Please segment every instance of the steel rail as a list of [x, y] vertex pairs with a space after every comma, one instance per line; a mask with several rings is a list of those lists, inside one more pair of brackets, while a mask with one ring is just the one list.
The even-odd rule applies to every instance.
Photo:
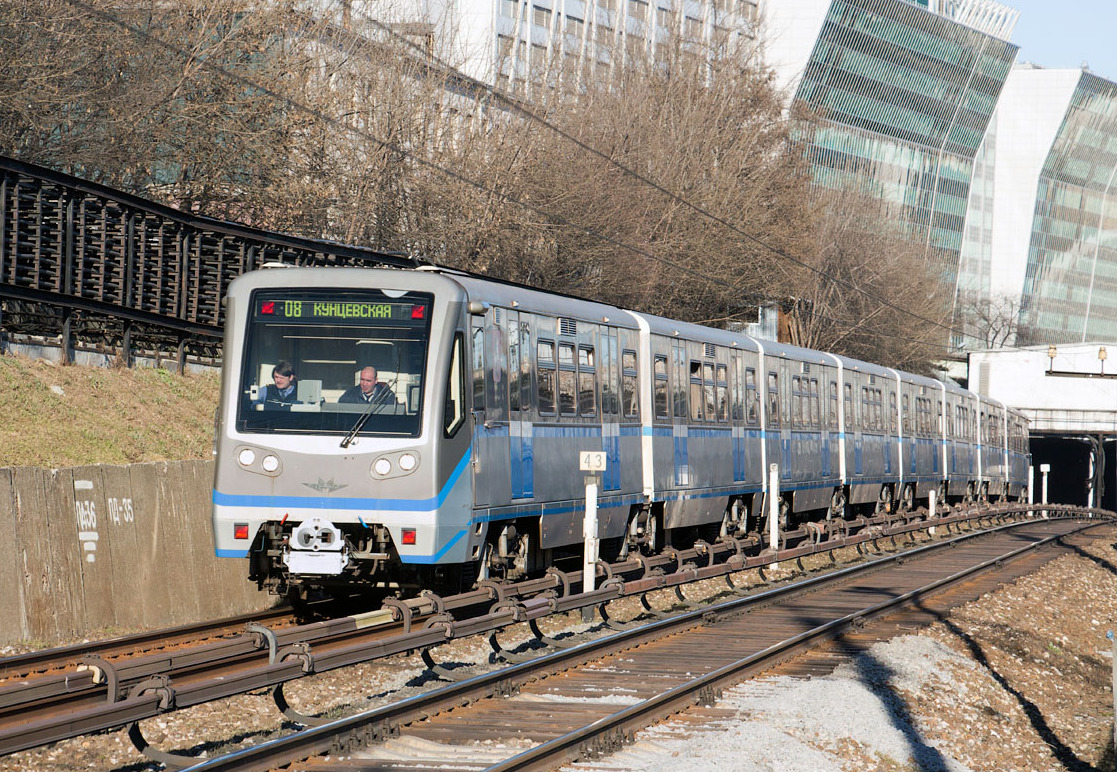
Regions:
[[0, 684], [11, 679], [25, 679], [33, 674], [79, 665], [86, 655], [105, 657], [120, 656], [154, 646], [164, 646], [214, 636], [251, 624], [263, 624], [284, 619], [293, 615], [290, 607], [277, 607], [263, 611], [239, 615], [197, 623], [192, 623], [129, 634], [111, 638], [18, 654], [0, 658]]
[[[261, 772], [318, 754], [342, 754], [397, 734], [401, 726], [482, 698], [510, 696], [526, 683], [619, 650], [631, 650], [640, 645], [686, 629], [712, 624], [719, 618], [736, 616], [751, 608], [842, 582], [954, 546], [961, 542], [1040, 522], [1035, 520], [999, 526], [991, 531], [975, 532], [810, 579], [654, 622], [448, 686], [443, 689], [316, 727], [187, 767], [188, 772]], [[736, 678], [743, 670], [807, 647], [828, 631], [843, 631], [861, 619], [888, 614], [898, 602], [908, 602], [990, 568], [1056, 540], [1104, 523], [1089, 521], [1063, 533], [1047, 537], [884, 602], [875, 604], [800, 634], [641, 703], [608, 716], [494, 766], [489, 769], [552, 769], [557, 761], [581, 755], [580, 749], [595, 736], [630, 730], [631, 726], [643, 725], [641, 716], [662, 717], [694, 702], [694, 695]]]
[[[900, 535], [919, 527], [948, 526], [966, 521], [1007, 516], [1006, 512], [987, 510], [889, 528], [877, 526], [836, 542], [823, 542], [742, 558], [732, 545], [703, 545], [651, 559], [603, 567], [611, 577], [592, 593], [573, 593], [574, 579], [559, 572], [512, 587], [490, 586], [448, 599], [428, 595], [375, 612], [273, 631], [265, 629], [197, 647], [126, 660], [113, 664], [93, 659], [85, 670], [44, 679], [32, 679], [20, 689], [0, 693], [0, 755], [99, 730], [108, 729], [181, 708], [265, 687], [274, 687], [303, 676], [441, 644], [452, 638], [496, 631], [511, 624], [606, 603], [610, 601], [780, 561]], [[447, 611], [467, 609], [483, 603], [488, 611], [458, 620]], [[1064, 507], [1060, 511], [1070, 516], [1095, 515]], [[714, 564], [714, 552], [729, 557], [724, 563]], [[624, 580], [636, 567], [642, 573], [638, 579]], [[532, 598], [516, 594], [528, 591], [539, 593]], [[668, 574], [661, 567], [674, 565], [675, 570]], [[705, 559], [703, 568], [691, 561]]]
[[[913, 512], [912, 519], [878, 518], [852, 521], [826, 534], [829, 539], [743, 559], [743, 548], [764, 546], [764, 539], [738, 540], [666, 552], [660, 555], [601, 566], [599, 570], [607, 579], [594, 594], [572, 596], [572, 588], [581, 582], [580, 572], [569, 574], [554, 570], [545, 577], [508, 585], [487, 583], [480, 589], [447, 598], [426, 593], [415, 599], [391, 602], [392, 619], [403, 623], [403, 632], [436, 616], [452, 612], [488, 610], [493, 601], [513, 603], [540, 595], [550, 599], [551, 612], [568, 611], [658, 589], [669, 588], [739, 570], [763, 566], [773, 560], [787, 560], [887, 537], [893, 538], [928, 526]], [[75, 710], [93, 703], [116, 702], [134, 685], [157, 674], [174, 679], [199, 668], [210, 668], [224, 661], [247, 658], [264, 648], [335, 641], [376, 624], [382, 626], [387, 622], [382, 613], [374, 612], [274, 632], [266, 630], [170, 653], [165, 652], [108, 663], [101, 644], [89, 645], [78, 672], [63, 672], [0, 686], [0, 738], [5, 717], [18, 711], [25, 722], [33, 704], [52, 707], [68, 699]], [[967, 510], [934, 522], [948, 528], [969, 520], [1005, 514], [992, 510]], [[316, 671], [354, 663], [352, 656], [339, 655], [316, 662]], [[452, 635], [473, 634], [463, 620], [452, 619]], [[53, 655], [48, 651], [39, 657], [73, 657], [75, 648]], [[177, 631], [163, 631], [150, 634], [154, 639]], [[782, 543], [804, 532], [785, 534]], [[528, 614], [526, 609], [522, 613], [534, 620], [540, 611]], [[0, 672], [11, 676], [14, 665]], [[834, 538], [838, 531], [851, 535]], [[9, 660], [2, 660], [0, 668], [9, 665]], [[0, 739], [0, 753], [5, 751]]]
[[[599, 719], [592, 724], [536, 746], [505, 761], [486, 768], [485, 772], [526, 772], [530, 770], [547, 771], [557, 764], [583, 757], [584, 749], [600, 737], [618, 733], [627, 736], [695, 703], [695, 695], [719, 693], [722, 688], [741, 681], [776, 662], [834, 638], [868, 620], [885, 616], [942, 590], [994, 569], [1070, 535], [1054, 535], [929, 583], [924, 586], [821, 625], [668, 690], [657, 696]], [[1078, 530], [1095, 527], [1089, 524]]]

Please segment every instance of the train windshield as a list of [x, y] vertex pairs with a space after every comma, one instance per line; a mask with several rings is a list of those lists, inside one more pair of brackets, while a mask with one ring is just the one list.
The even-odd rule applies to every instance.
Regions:
[[246, 348], [239, 392], [237, 430], [244, 432], [262, 432], [348, 434], [367, 413], [359, 434], [419, 436], [433, 295], [426, 293], [378, 290], [286, 290], [259, 290], [252, 294], [246, 329]]

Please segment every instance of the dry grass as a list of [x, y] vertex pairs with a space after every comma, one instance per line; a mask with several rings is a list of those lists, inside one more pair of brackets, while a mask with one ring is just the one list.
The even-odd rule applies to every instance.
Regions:
[[91, 464], [118, 464], [164, 460], [202, 459], [211, 457], [214, 419], [220, 380], [219, 372], [181, 376], [165, 370], [63, 366], [18, 355], [2, 355], [0, 365], [0, 466], [33, 466], [53, 468]]

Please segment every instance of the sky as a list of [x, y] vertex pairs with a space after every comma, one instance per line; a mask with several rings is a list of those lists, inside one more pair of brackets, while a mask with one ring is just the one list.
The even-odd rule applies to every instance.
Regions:
[[1078, 68], [1086, 61], [1093, 73], [1110, 80], [1117, 81], [1117, 0], [999, 0], [1002, 4], [1021, 11], [1011, 40], [1020, 47], [1017, 62], [1027, 61], [1047, 68]]

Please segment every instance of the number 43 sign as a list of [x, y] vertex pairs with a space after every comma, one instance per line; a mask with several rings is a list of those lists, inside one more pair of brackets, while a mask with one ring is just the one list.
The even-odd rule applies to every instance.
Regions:
[[593, 472], [601, 472], [605, 470], [607, 455], [605, 451], [582, 451], [579, 453], [580, 471]]

